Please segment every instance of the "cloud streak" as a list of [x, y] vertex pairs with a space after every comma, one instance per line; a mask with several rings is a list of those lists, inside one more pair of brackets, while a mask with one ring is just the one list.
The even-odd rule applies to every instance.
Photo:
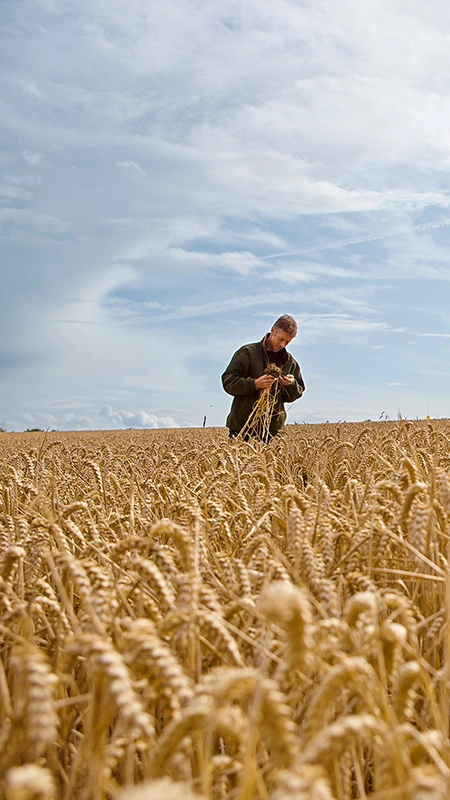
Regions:
[[358, 244], [376, 242], [401, 236], [404, 236], [410, 232], [423, 232], [441, 229], [450, 226], [450, 218], [443, 220], [413, 225], [405, 229], [375, 233], [343, 240], [339, 240], [318, 244], [292, 251], [285, 251], [258, 257], [256, 261], [263, 261], [322, 251], [350, 247]]

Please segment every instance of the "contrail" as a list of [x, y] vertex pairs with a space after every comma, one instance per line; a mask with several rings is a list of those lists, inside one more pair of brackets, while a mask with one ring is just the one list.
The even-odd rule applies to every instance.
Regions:
[[366, 242], [377, 241], [402, 235], [403, 233], [411, 231], [422, 231], [450, 226], [450, 219], [440, 221], [425, 223], [409, 227], [405, 229], [392, 232], [381, 233], [369, 235], [315, 245], [291, 251], [282, 252], [260, 257], [254, 260], [260, 261], [318, 251], [322, 250], [340, 248]]

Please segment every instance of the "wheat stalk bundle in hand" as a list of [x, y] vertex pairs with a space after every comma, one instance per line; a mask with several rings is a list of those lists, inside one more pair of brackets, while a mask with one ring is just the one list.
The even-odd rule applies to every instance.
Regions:
[[271, 421], [275, 408], [278, 394], [280, 387], [279, 378], [282, 373], [281, 368], [274, 363], [270, 363], [263, 372], [275, 378], [271, 386], [262, 389], [260, 395], [253, 408], [244, 426], [240, 432], [241, 436], [258, 438], [266, 443], [270, 439], [270, 434], [269, 430]]

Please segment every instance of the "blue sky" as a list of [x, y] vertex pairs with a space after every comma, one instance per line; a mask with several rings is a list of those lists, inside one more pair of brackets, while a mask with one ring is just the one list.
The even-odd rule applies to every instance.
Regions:
[[0, 423], [10, 431], [36, 427], [63, 430], [182, 426], [223, 425], [232, 399], [222, 391], [220, 377], [233, 352], [243, 343], [259, 340], [282, 312], [296, 317], [300, 331], [290, 348], [302, 367], [307, 391], [289, 410], [290, 423], [406, 417], [448, 417], [450, 412], [450, 6], [443, 0], [279, 0], [125, 0], [2, 0], [0, 7]]

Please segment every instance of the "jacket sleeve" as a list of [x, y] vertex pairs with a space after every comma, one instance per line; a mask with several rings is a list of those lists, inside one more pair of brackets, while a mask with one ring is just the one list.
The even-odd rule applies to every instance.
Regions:
[[222, 376], [222, 382], [224, 390], [229, 394], [235, 396], [248, 395], [256, 392], [254, 378], [250, 376], [250, 361], [249, 354], [245, 346], [237, 351], [233, 356], [228, 366]]
[[282, 387], [282, 394], [283, 402], [293, 402], [301, 397], [306, 388], [303, 379], [300, 368], [297, 362], [294, 362], [294, 366], [291, 372], [294, 377], [294, 382], [290, 386]]

